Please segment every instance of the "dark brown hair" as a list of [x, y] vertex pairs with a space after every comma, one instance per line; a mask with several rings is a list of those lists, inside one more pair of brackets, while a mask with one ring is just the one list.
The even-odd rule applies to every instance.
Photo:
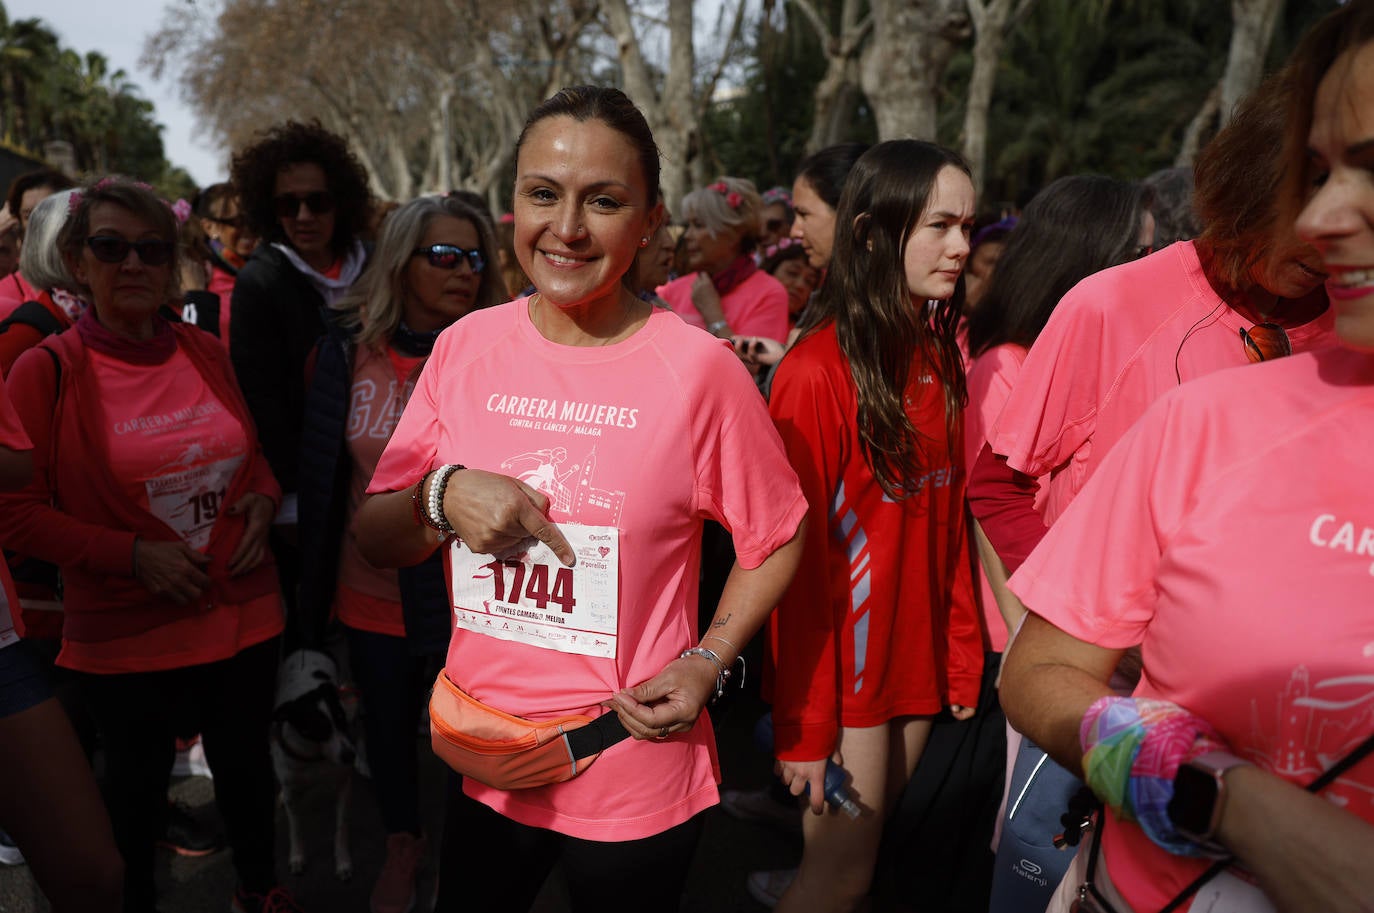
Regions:
[[19, 175], [11, 183], [6, 193], [5, 202], [12, 216], [16, 219], [20, 218], [22, 197], [27, 192], [35, 188], [48, 187], [53, 193], [76, 187], [76, 182], [62, 172], [49, 168], [44, 168]]
[[1212, 254], [1217, 275], [1233, 289], [1241, 290], [1252, 286], [1251, 267], [1267, 258], [1274, 247], [1274, 232], [1279, 223], [1279, 193], [1283, 170], [1283, 146], [1292, 86], [1287, 70], [1273, 74], [1240, 103], [1232, 119], [1201, 152], [1195, 168], [1194, 208], [1204, 228], [1198, 242]]
[[964, 299], [962, 275], [952, 298], [927, 307], [913, 303], [903, 266], [906, 243], [928, 205], [939, 172], [951, 166], [969, 176], [970, 169], [959, 154], [935, 144], [914, 140], [893, 140], [874, 145], [858, 159], [845, 181], [837, 210], [833, 257], [819, 299], [822, 313], [834, 321], [839, 345], [849, 366], [857, 397], [857, 426], [865, 459], [884, 492], [897, 499], [912, 493], [923, 472], [924, 447], [903, 403], [914, 364], [931, 373], [944, 388], [949, 450], [958, 447], [958, 420], [967, 398], [962, 360], [954, 338]]

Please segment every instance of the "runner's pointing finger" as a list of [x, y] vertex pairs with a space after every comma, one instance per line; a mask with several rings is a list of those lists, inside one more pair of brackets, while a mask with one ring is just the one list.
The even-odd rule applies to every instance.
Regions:
[[549, 547], [564, 565], [570, 567], [574, 566], [576, 561], [574, 551], [558, 527], [536, 508], [533, 502], [529, 502], [521, 507], [519, 519], [525, 530]]

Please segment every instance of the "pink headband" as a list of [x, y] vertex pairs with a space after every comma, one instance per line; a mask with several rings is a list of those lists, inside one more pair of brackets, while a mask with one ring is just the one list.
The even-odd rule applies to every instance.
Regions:
[[714, 191], [724, 196], [727, 204], [732, 210], [738, 210], [743, 201], [742, 197], [738, 192], [730, 191], [727, 185], [723, 181], [719, 181], [710, 185], [707, 189]]

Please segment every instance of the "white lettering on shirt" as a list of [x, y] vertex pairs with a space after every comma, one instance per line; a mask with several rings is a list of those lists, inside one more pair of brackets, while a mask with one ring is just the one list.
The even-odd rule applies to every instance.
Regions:
[[[1320, 514], [1312, 523], [1309, 530], [1309, 540], [1312, 545], [1320, 548], [1343, 551], [1348, 554], [1374, 558], [1374, 528], [1360, 525], [1350, 520], [1343, 520], [1333, 514]], [[1374, 564], [1371, 564], [1370, 573], [1374, 575]]]

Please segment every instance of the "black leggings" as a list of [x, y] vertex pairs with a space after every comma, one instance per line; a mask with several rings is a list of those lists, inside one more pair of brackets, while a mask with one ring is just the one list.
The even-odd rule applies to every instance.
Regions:
[[104, 794], [117, 845], [125, 861], [125, 910], [143, 913], [154, 908], [154, 849], [164, 824], [175, 737], [183, 720], [181, 698], [189, 702], [200, 730], [207, 761], [213, 773], [216, 800], [233, 854], [233, 864], [243, 887], [261, 893], [274, 886], [275, 785], [268, 744], [280, 640], [274, 637], [222, 661], [162, 671], [118, 674], [80, 674], [81, 692], [97, 725], [106, 758]]
[[516, 823], [463, 794], [458, 776], [449, 777], [444, 837], [440, 855], [440, 885], [434, 913], [464, 913], [473, 909], [494, 913], [527, 913], [555, 864], [561, 862], [569, 890], [572, 913], [639, 913], [644, 910], [675, 911], [679, 905], [702, 828], [701, 815], [649, 838], [619, 842], [599, 842], [570, 837], [549, 830]]

